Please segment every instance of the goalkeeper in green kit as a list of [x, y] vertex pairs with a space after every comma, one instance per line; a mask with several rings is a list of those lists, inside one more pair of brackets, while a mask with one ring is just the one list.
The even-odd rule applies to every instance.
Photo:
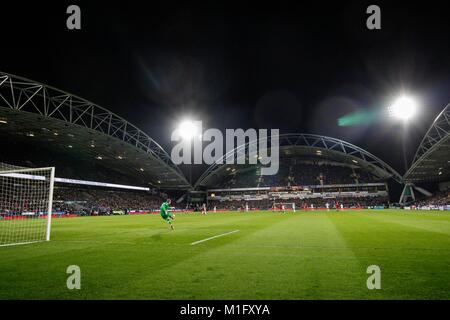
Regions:
[[171, 199], [167, 199], [167, 201], [163, 203], [162, 204], [160, 208], [160, 213], [162, 218], [167, 221], [170, 226], [173, 231], [174, 229], [174, 227], [171, 220], [174, 220], [174, 215], [172, 215], [169, 211], [169, 207], [171, 203]]

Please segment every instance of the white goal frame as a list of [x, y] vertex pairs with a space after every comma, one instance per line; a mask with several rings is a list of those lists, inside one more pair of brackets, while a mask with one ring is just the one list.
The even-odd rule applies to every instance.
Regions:
[[[288, 203], [282, 202], [273, 202], [272, 207], [272, 211], [281, 211], [285, 211], [289, 210], [288, 205], [290, 205], [290, 209], [294, 212], [296, 212], [296, 206], [294, 202], [286, 202]], [[279, 209], [275, 208], [278, 206], [279, 206]], [[282, 208], [282, 206], [284, 206], [284, 210]]]
[[[45, 238], [39, 239], [34, 239], [29, 241], [15, 242], [8, 243], [2, 244], [0, 241], [0, 247], [7, 246], [21, 245], [46, 241], [50, 241], [52, 217], [53, 203], [54, 184], [55, 178], [55, 167], [30, 168], [26, 168], [20, 167], [16, 169], [8, 168], [5, 170], [0, 167], [0, 177], [23, 179], [44, 181], [49, 180], [48, 189], [48, 194], [46, 210], [47, 220], [45, 228]], [[39, 173], [45, 171], [50, 172], [45, 176], [39, 175]], [[38, 173], [34, 176], [33, 173]], [[40, 219], [39, 216], [35, 219]]]

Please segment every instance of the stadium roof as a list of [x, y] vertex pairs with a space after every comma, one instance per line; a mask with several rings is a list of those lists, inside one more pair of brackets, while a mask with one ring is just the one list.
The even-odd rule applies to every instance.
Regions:
[[[150, 184], [160, 188], [169, 188], [186, 189], [191, 186], [180, 170], [171, 160], [169, 155], [164, 151], [162, 147], [141, 130], [124, 119], [102, 107], [79, 97], [46, 85], [20, 77], [0, 72], [0, 134], [4, 143], [20, 143], [42, 147], [42, 152], [36, 153], [32, 157], [45, 157], [50, 160], [53, 152], [59, 155], [63, 154], [66, 160], [76, 164], [81, 162], [88, 163], [96, 162], [112, 173], [116, 172], [120, 175], [133, 179], [138, 183]], [[42, 155], [45, 151], [51, 154]]]
[[419, 183], [424, 182], [430, 182], [445, 181], [450, 179], [450, 104], [448, 104], [436, 118], [427, 132], [418, 148], [411, 166], [404, 176], [404, 180], [407, 182], [415, 182]]
[[[295, 155], [321, 159], [357, 166], [373, 174], [380, 179], [387, 179], [392, 178], [401, 184], [402, 178], [400, 174], [387, 164], [372, 154], [363, 149], [342, 140], [325, 136], [310, 134], [284, 134], [279, 136], [280, 154], [280, 158], [287, 157]], [[235, 149], [227, 154], [220, 160], [210, 166], [198, 180], [195, 187], [213, 187], [224, 175], [231, 174], [227, 171], [227, 167], [232, 166], [238, 170], [247, 170], [249, 165], [221, 164], [217, 162], [225, 162], [224, 160], [234, 154], [234, 160], [240, 154], [244, 154], [248, 158], [248, 149], [249, 145], [258, 143], [258, 141], [252, 141]]]

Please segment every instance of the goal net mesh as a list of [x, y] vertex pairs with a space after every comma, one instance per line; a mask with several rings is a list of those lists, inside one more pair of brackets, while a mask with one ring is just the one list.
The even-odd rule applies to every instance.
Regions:
[[0, 246], [13, 245], [49, 240], [50, 236], [50, 231], [52, 198], [54, 178], [54, 168], [21, 168], [0, 163]]

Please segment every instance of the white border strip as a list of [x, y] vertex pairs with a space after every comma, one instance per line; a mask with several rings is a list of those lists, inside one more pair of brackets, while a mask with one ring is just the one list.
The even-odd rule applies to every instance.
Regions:
[[[143, 187], [126, 185], [90, 181], [71, 179], [61, 178], [55, 177], [54, 182], [70, 184], [84, 185], [113, 188], [125, 189], [147, 191], [151, 189], [147, 187]], [[22, 179], [37, 180], [45, 181], [46, 177], [41, 175], [37, 175], [22, 173], [20, 172], [29, 172], [46, 170], [51, 168], [38, 168], [36, 169], [27, 169], [4, 171], [0, 171], [0, 176], [16, 178]]]
[[24, 242], [19, 243], [3, 244], [0, 245], [0, 247], [16, 246], [21, 245], [30, 244], [35, 243], [44, 242], [44, 240], [40, 240], [36, 241]]
[[80, 180], [73, 179], [59, 178], [55, 177], [55, 182], [71, 184], [85, 185], [96, 186], [114, 188], [127, 189], [134, 190], [149, 191], [150, 189], [146, 187], [142, 187], [126, 185], [99, 182]]
[[221, 237], [227, 235], [235, 233], [241, 231], [239, 230], [235, 230], [233, 231], [218, 235], [208, 238], [191, 243], [191, 245], [196, 245], [213, 239]]

